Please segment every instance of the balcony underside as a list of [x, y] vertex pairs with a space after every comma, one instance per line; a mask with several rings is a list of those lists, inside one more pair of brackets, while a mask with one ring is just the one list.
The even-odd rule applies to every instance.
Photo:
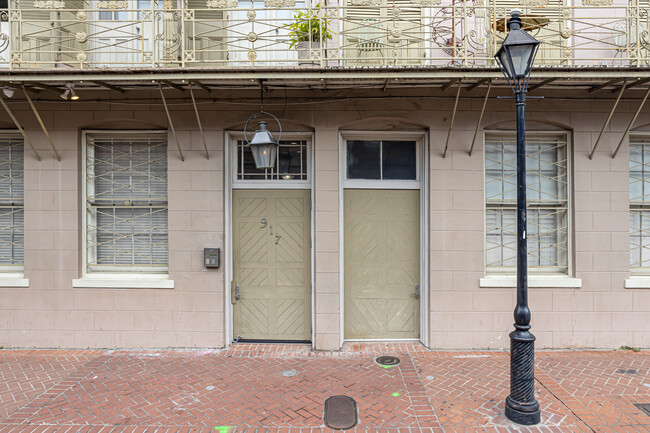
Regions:
[[[344, 89], [357, 92], [369, 89], [395, 90], [399, 89], [428, 88], [452, 94], [459, 86], [468, 91], [485, 90], [490, 82], [493, 90], [510, 90], [506, 81], [496, 68], [461, 67], [429, 68], [353, 68], [336, 69], [315, 68], [261, 68], [208, 70], [204, 68], [115, 70], [100, 69], [94, 70], [40, 70], [16, 71], [8, 70], [0, 72], [0, 85], [21, 89], [23, 85], [28, 91], [46, 99], [52, 92], [65, 90], [66, 83], [75, 83], [77, 90], [123, 92], [134, 90], [158, 90], [159, 84], [164, 89], [189, 90], [190, 86], [197, 90], [209, 91], [214, 90], [258, 89], [262, 82], [266, 89], [306, 90], [328, 90]], [[550, 93], [574, 94], [578, 97], [601, 98], [613, 98], [624, 83], [629, 94], [635, 90], [645, 90], [650, 84], [650, 67], [542, 67], [533, 69], [530, 82], [530, 91], [534, 94]]]

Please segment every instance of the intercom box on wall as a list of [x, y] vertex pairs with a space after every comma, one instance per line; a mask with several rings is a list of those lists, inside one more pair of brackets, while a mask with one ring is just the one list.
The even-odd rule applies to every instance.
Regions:
[[220, 268], [220, 248], [204, 248], [204, 264], [206, 268]]

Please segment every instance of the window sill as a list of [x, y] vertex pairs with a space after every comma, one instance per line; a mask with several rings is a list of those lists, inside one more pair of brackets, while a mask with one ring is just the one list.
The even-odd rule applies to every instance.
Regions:
[[72, 279], [72, 285], [76, 288], [116, 288], [137, 289], [141, 288], [146, 289], [174, 289], [174, 280], [170, 280], [167, 275], [147, 274], [139, 274], [135, 275], [123, 274], [92, 274], [79, 279]]
[[[539, 275], [528, 275], [528, 287], [533, 288], [580, 288], [582, 285], [582, 279], [565, 276]], [[479, 287], [497, 287], [501, 288], [508, 287], [517, 287], [516, 276], [489, 276], [480, 279]]]
[[625, 288], [646, 289], [650, 289], [650, 276], [631, 276], [630, 278], [625, 280]]
[[8, 273], [4, 274], [0, 273], [0, 287], [29, 287], [29, 279], [24, 278], [24, 274], [20, 273]]

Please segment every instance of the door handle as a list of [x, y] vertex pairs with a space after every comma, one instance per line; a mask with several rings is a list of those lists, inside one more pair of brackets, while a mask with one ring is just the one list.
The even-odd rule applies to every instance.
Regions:
[[231, 284], [231, 303], [235, 305], [236, 301], [240, 299], [240, 289], [238, 284], [234, 281], [232, 281]]
[[415, 286], [414, 295], [413, 295], [415, 299], [420, 299], [420, 286], [419, 284], [415, 284]]

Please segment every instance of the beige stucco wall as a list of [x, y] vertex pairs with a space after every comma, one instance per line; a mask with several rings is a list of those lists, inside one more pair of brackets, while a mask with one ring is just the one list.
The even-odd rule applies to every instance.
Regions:
[[[257, 109], [256, 105], [199, 104], [210, 154], [207, 161], [192, 109], [186, 98], [184, 104], [170, 106], [185, 160], [181, 161], [171, 132], [168, 149], [170, 278], [175, 281], [175, 289], [73, 289], [72, 280], [81, 276], [80, 236], [80, 129], [168, 127], [166, 117], [155, 99], [151, 105], [115, 105], [88, 103], [36, 103], [63, 159], [56, 161], [27, 104], [11, 104], [43, 158], [40, 163], [25, 146], [25, 276], [31, 281], [28, 288], [0, 287], [0, 345], [18, 347], [222, 347], [230, 337], [226, 335], [227, 310], [225, 282], [226, 251], [221, 269], [204, 269], [202, 262], [203, 247], [224, 247], [226, 204], [224, 189], [224, 130], [240, 124]], [[371, 100], [346, 99], [338, 102], [296, 105], [267, 102], [266, 108], [285, 121], [293, 121], [314, 130], [314, 250], [315, 344], [318, 349], [340, 348], [340, 325], [339, 164], [339, 129], [429, 129], [429, 308], [430, 346], [436, 348], [502, 348], [508, 346], [508, 334], [512, 329], [515, 288], [479, 288], [479, 279], [484, 276], [483, 132], [479, 132], [473, 156], [467, 155], [483, 100], [479, 91], [462, 93], [446, 159], [441, 157], [454, 103], [452, 92], [433, 91], [431, 97], [420, 97], [422, 90], [402, 91], [404, 97], [387, 99], [393, 93], [369, 90], [359, 96], [373, 96]], [[528, 118], [563, 125], [572, 132], [574, 272], [582, 281], [581, 288], [530, 288], [533, 331], [540, 347], [618, 347], [624, 344], [650, 348], [650, 289], [626, 289], [623, 282], [628, 276], [628, 152], [625, 144], [615, 160], [610, 157], [637, 104], [622, 101], [592, 161], [587, 158], [613, 102], [557, 100], [558, 95], [549, 94], [546, 100], [528, 102]], [[483, 122], [484, 126], [513, 120], [513, 101], [490, 100]], [[1, 116], [2, 125], [9, 125], [5, 113]]]

